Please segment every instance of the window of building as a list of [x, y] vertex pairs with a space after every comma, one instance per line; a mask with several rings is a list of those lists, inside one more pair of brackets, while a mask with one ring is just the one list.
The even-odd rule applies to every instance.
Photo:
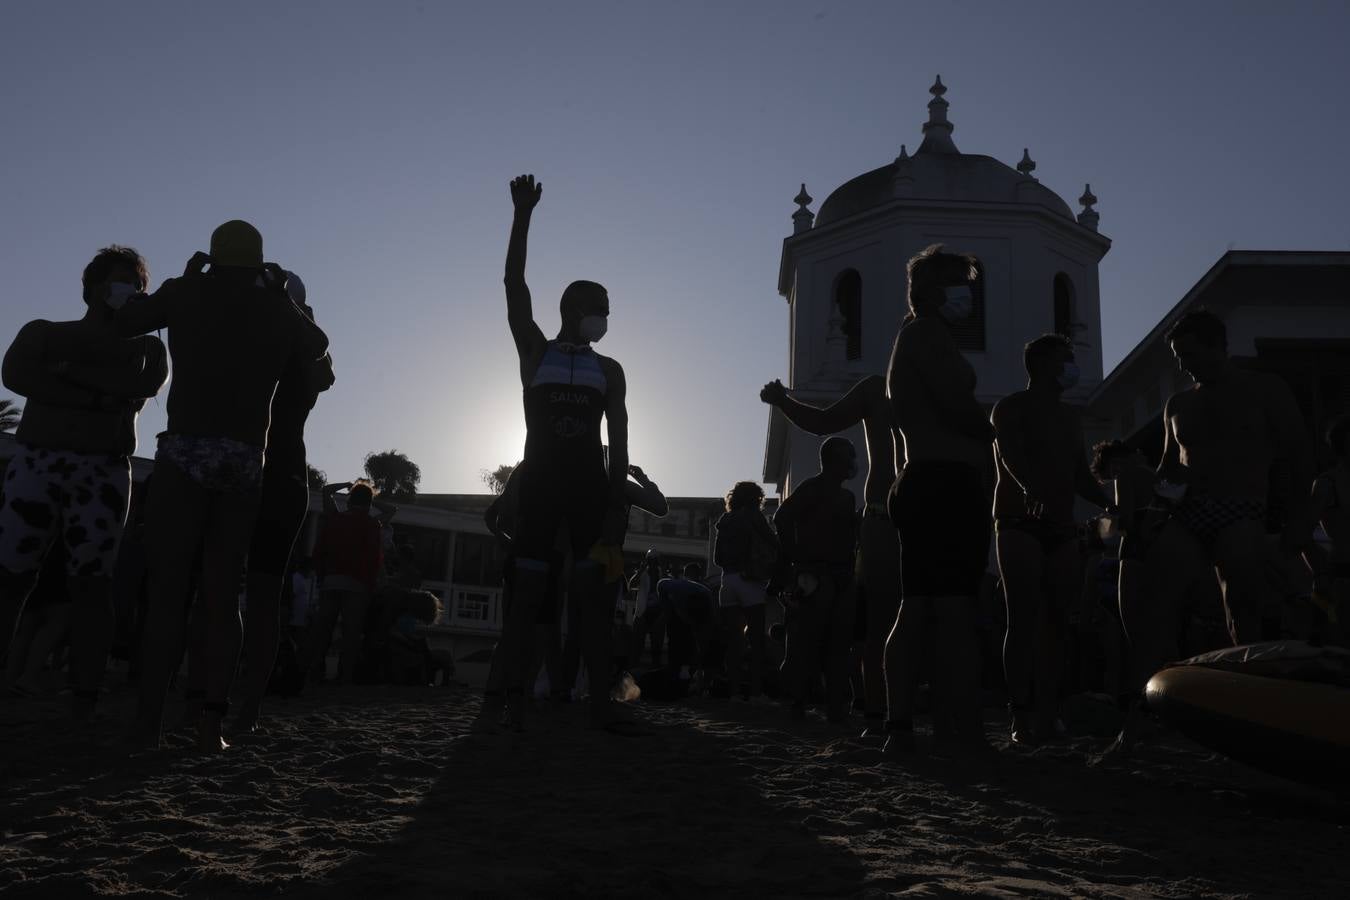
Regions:
[[860, 274], [855, 269], [848, 269], [836, 279], [834, 294], [834, 301], [837, 305], [842, 319], [842, 327], [846, 341], [846, 355], [848, 360], [859, 360], [862, 355], [862, 287]]
[[469, 585], [488, 586], [500, 584], [503, 559], [500, 547], [496, 539], [490, 536], [466, 533], [459, 533], [456, 542], [456, 549], [452, 575], [454, 583], [458, 585]]
[[1075, 329], [1074, 308], [1074, 294], [1072, 282], [1065, 273], [1061, 272], [1055, 275], [1053, 282], [1053, 307], [1054, 333], [1072, 338]]
[[418, 565], [424, 579], [436, 581], [444, 580], [448, 568], [450, 537], [449, 532], [437, 529], [403, 524], [395, 522], [390, 525], [393, 529], [395, 545], [411, 545]]
[[952, 328], [952, 333], [959, 350], [981, 352], [986, 349], [985, 334], [985, 273], [982, 263], [977, 260], [975, 264], [977, 276], [971, 286], [972, 300], [972, 308], [971, 315], [963, 321], [956, 323]]

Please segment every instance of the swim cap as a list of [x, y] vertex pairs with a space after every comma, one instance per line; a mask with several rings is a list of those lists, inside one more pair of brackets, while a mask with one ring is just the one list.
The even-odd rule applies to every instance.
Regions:
[[211, 234], [210, 253], [212, 264], [218, 266], [248, 268], [262, 268], [263, 262], [262, 237], [256, 228], [243, 220], [231, 220], [221, 225]]

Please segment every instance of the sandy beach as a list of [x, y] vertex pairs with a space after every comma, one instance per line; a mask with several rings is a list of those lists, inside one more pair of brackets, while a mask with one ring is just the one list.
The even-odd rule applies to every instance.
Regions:
[[1317, 897], [1343, 895], [1349, 811], [1326, 795], [1253, 772], [1177, 739], [1162, 738], [1125, 767], [1088, 764], [1103, 742], [1086, 738], [1033, 752], [999, 742], [996, 758], [978, 766], [930, 756], [883, 762], [879, 751], [815, 717], [795, 723], [774, 703], [699, 700], [676, 706], [636, 704], [635, 715], [652, 726], [652, 736], [623, 737], [587, 730], [581, 705], [542, 707], [527, 735], [468, 735], [478, 696], [467, 688], [319, 688], [301, 699], [270, 702], [266, 734], [241, 739], [219, 759], [193, 755], [186, 732], [174, 732], [160, 752], [128, 758], [115, 752], [114, 736], [133, 699], [125, 687], [108, 696], [92, 737], [64, 727], [59, 699], [6, 700], [0, 719], [0, 894], [18, 897], [101, 897], [850, 896]]

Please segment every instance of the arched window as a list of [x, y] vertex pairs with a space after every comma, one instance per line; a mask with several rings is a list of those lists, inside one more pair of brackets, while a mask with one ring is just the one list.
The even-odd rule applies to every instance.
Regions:
[[975, 262], [976, 280], [971, 284], [972, 308], [970, 316], [952, 327], [952, 333], [957, 346], [960, 350], [981, 352], [986, 349], [985, 334], [985, 271], [981, 262]]
[[1054, 333], [1072, 338], [1075, 326], [1073, 284], [1065, 273], [1061, 272], [1055, 275], [1053, 283], [1053, 301]]
[[862, 287], [860, 274], [855, 269], [847, 269], [837, 278], [834, 290], [834, 301], [837, 305], [842, 321], [842, 328], [846, 341], [846, 359], [857, 360], [862, 356]]

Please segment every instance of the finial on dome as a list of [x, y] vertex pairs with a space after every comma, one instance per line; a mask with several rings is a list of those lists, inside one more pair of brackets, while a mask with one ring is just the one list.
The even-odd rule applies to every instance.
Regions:
[[929, 119], [923, 126], [924, 139], [916, 153], [933, 153], [956, 154], [960, 152], [952, 141], [951, 136], [954, 127], [947, 119], [947, 111], [950, 104], [943, 98], [948, 89], [941, 81], [939, 74], [929, 91], [934, 97], [928, 102]]
[[1029, 148], [1024, 148], [1023, 157], [1016, 167], [1019, 172], [1025, 176], [1030, 177], [1032, 173], [1036, 168], [1036, 164], [1029, 155]]
[[908, 153], [906, 145], [902, 144], [901, 151], [893, 163], [894, 170], [892, 179], [893, 197], [909, 197], [913, 195], [914, 176], [912, 171], [913, 167], [912, 159]]
[[1099, 200], [1091, 191], [1090, 184], [1086, 184], [1084, 193], [1080, 196], [1079, 201], [1084, 208], [1077, 218], [1078, 222], [1094, 231], [1098, 230], [1099, 214], [1093, 207]]
[[814, 200], [807, 192], [803, 182], [800, 190], [793, 202], [799, 205], [797, 211], [793, 213], [794, 234], [798, 234], [811, 229], [815, 215], [808, 209], [808, 205]]

